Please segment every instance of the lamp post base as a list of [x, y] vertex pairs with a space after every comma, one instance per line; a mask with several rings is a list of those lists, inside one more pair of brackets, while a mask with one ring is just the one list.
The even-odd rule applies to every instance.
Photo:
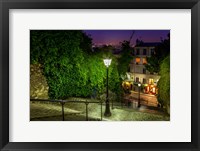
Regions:
[[110, 117], [111, 115], [112, 114], [108, 112], [107, 114], [105, 111], [104, 116], [106, 117]]

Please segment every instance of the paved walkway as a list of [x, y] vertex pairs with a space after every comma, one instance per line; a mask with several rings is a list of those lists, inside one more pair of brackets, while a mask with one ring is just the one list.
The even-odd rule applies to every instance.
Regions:
[[[147, 108], [149, 107], [142, 106], [138, 109], [136, 109], [125, 107], [122, 108], [119, 106], [112, 109], [114, 110], [111, 109], [112, 116], [110, 117], [104, 117], [103, 115], [103, 120], [106, 121], [169, 121], [169, 116], [164, 113], [161, 111], [153, 109]], [[62, 119], [61, 105], [57, 104], [49, 103], [50, 104], [44, 103], [31, 103], [30, 108], [30, 112], [31, 118], [30, 116], [31, 121], [61, 121]], [[84, 121], [86, 120], [86, 116], [85, 107], [84, 105], [69, 103], [67, 103], [64, 108], [65, 112], [65, 120], [68, 121]], [[88, 107], [88, 114], [89, 120], [96, 121], [100, 120], [101, 118], [101, 110], [100, 105], [96, 104], [89, 104]], [[103, 114], [105, 110], [105, 107], [103, 104]]]
[[[148, 106], [150, 106], [157, 107], [158, 105], [157, 97], [155, 95], [147, 94], [141, 92], [140, 95], [141, 104]], [[134, 91], [131, 91], [131, 95], [130, 93], [127, 97], [131, 98], [135, 101], [137, 102], [139, 97], [139, 93]]]

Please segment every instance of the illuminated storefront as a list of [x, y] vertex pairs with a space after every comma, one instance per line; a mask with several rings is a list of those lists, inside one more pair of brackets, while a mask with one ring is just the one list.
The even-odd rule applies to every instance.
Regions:
[[157, 84], [155, 84], [159, 81], [156, 81], [156, 83], [154, 83], [154, 80], [150, 78], [149, 81], [149, 83], [144, 85], [144, 93], [151, 94], [155, 95], [159, 93], [158, 92]]
[[123, 89], [128, 90], [132, 90], [133, 88], [133, 82], [131, 81], [124, 81], [122, 84]]
[[150, 84], [144, 87], [144, 93], [156, 95], [158, 93], [158, 89], [157, 86], [153, 85], [150, 85]]

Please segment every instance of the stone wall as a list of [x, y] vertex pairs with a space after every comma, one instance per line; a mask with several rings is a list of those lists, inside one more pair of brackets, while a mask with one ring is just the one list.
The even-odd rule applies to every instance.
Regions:
[[40, 64], [33, 64], [35, 65], [30, 65], [30, 98], [33, 99], [46, 99], [50, 98], [48, 96], [48, 91], [49, 87], [48, 86], [47, 81], [44, 75], [43, 76], [42, 65]]

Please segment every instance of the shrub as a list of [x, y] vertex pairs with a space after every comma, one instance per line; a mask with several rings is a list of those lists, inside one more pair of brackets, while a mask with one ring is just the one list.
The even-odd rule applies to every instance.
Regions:
[[169, 113], [170, 103], [170, 56], [167, 56], [162, 62], [160, 68], [160, 73], [161, 77], [158, 83], [158, 100], [161, 105], [165, 108], [168, 113]]

